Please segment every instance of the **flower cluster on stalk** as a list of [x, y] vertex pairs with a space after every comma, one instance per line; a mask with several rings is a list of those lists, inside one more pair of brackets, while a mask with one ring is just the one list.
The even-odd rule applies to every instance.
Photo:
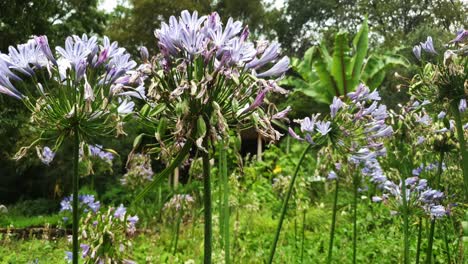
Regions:
[[[335, 159], [335, 168], [340, 169], [343, 162], [354, 165], [354, 167], [363, 167], [363, 171], [366, 175], [370, 176], [372, 181], [381, 182], [386, 179], [382, 174], [378, 160], [378, 158], [386, 155], [386, 149], [383, 142], [385, 138], [392, 136], [393, 128], [387, 124], [388, 113], [387, 108], [384, 104], [379, 104], [380, 98], [378, 91], [371, 91], [365, 85], [360, 84], [356, 91], [352, 92], [347, 95], [349, 100], [345, 102], [338, 97], [334, 97], [330, 109], [330, 115], [320, 118], [320, 114], [315, 114], [311, 118], [307, 117], [301, 120], [293, 120], [300, 125], [300, 134], [298, 134], [291, 128], [289, 128], [290, 135], [297, 140], [304, 141], [319, 149], [335, 153], [346, 158], [339, 162]], [[328, 179], [333, 180], [338, 179], [336, 171], [331, 171], [328, 175]]]
[[420, 209], [433, 219], [443, 217], [451, 212], [442, 204], [444, 196], [444, 193], [438, 190], [434, 190], [428, 186], [428, 181], [417, 176], [413, 176], [405, 180], [406, 188], [406, 196], [404, 196], [402, 189], [402, 181], [398, 185], [388, 179], [383, 185], [383, 192], [382, 196], [375, 196], [371, 198], [375, 202], [382, 202], [391, 205], [396, 209], [401, 206], [403, 197], [405, 197], [409, 208], [415, 213], [415, 209]]
[[[123, 116], [131, 112], [134, 104], [129, 97], [144, 98], [144, 89], [142, 85], [145, 78], [141, 68], [130, 57], [124, 48], [119, 48], [117, 42], [112, 42], [105, 36], [102, 41], [98, 41], [97, 37], [89, 37], [85, 34], [81, 37], [74, 35], [67, 38], [64, 47], [56, 47], [54, 53], [49, 45], [46, 36], [41, 36], [31, 39], [26, 43], [8, 47], [9, 54], [0, 54], [0, 93], [6, 94], [22, 101], [32, 114], [31, 120], [41, 132], [40, 138], [34, 142], [55, 140], [54, 150], [58, 149], [64, 139], [72, 133], [73, 128], [77, 126], [82, 139], [86, 139], [99, 136], [108, 135], [114, 132], [123, 133], [122, 126]], [[30, 146], [18, 152], [17, 158], [22, 157]]]
[[187, 219], [192, 216], [192, 211], [195, 205], [195, 201], [193, 197], [189, 194], [175, 194], [171, 199], [164, 204], [163, 211], [166, 217], [164, 218], [169, 221], [173, 221], [177, 219]]
[[274, 122], [284, 119], [289, 109], [279, 113], [276, 106], [267, 100], [269, 93], [287, 94], [287, 91], [278, 86], [277, 81], [289, 68], [289, 57], [280, 57], [279, 44], [260, 42], [256, 45], [248, 40], [249, 31], [247, 26], [243, 26], [241, 22], [229, 18], [224, 26], [216, 11], [209, 15], [199, 17], [197, 12], [183, 11], [178, 18], [172, 16], [167, 23], [163, 23], [155, 33], [161, 53], [151, 60], [151, 84], [147, 95], [148, 107], [144, 107], [140, 113], [143, 119], [151, 122], [156, 119], [163, 124], [159, 126], [156, 138], [160, 144], [163, 154], [173, 153], [189, 139], [193, 140], [200, 150], [205, 148], [201, 144], [206, 134], [214, 140], [221, 137], [227, 137], [229, 129], [243, 130], [253, 127], [266, 139], [274, 141], [279, 139], [281, 135], [273, 126]]
[[144, 187], [148, 183], [152, 181], [154, 173], [151, 166], [151, 161], [149, 155], [139, 154], [133, 154], [127, 164], [127, 171], [120, 180], [121, 184], [133, 190]]
[[[81, 253], [81, 257], [84, 263], [135, 263], [128, 259], [131, 254], [132, 244], [130, 238], [136, 233], [136, 225], [139, 220], [137, 215], [131, 216], [127, 213], [127, 209], [121, 204], [118, 208], [110, 207], [105, 210], [101, 210], [101, 203], [95, 200], [94, 195], [79, 195], [80, 204], [79, 209], [88, 214], [80, 220], [79, 234]], [[71, 205], [72, 197], [66, 197], [61, 203], [61, 212], [66, 213], [71, 213], [73, 209]], [[66, 260], [71, 261], [72, 253], [67, 251], [66, 254]], [[67, 223], [68, 217], [63, 219]]]
[[[428, 101], [428, 102], [437, 104], [441, 107], [447, 109], [446, 103], [457, 102], [459, 112], [466, 112], [468, 94], [468, 81], [467, 83], [468, 73], [466, 67], [466, 60], [468, 53], [468, 30], [460, 30], [455, 38], [446, 45], [447, 49], [441, 55], [435, 50], [432, 38], [428, 37], [426, 42], [417, 45], [413, 48], [413, 52], [417, 59], [423, 62], [423, 67], [420, 73], [415, 75], [410, 86], [410, 92], [419, 99]], [[431, 55], [426, 61], [422, 56], [421, 49]]]

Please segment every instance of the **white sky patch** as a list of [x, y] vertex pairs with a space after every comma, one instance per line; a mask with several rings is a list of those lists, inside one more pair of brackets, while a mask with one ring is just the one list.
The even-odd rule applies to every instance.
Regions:
[[118, 1], [116, 0], [101, 0], [98, 6], [99, 9], [102, 10], [107, 13], [111, 13], [117, 6], [118, 5]]

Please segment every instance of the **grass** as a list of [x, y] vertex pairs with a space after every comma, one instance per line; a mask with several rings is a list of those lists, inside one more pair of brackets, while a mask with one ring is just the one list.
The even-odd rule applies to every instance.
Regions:
[[[370, 204], [368, 199], [360, 200], [360, 205], [358, 209], [358, 226], [359, 230], [357, 258], [357, 263], [400, 263], [403, 257], [401, 253], [402, 234], [399, 228], [400, 218], [390, 216], [388, 209], [378, 204]], [[203, 255], [203, 223], [201, 219], [194, 219], [193, 222], [184, 223], [181, 228], [177, 253], [172, 254], [173, 233], [171, 223], [154, 226], [161, 231], [148, 234], [142, 234], [134, 238], [133, 260], [139, 263], [201, 263]], [[232, 256], [232, 263], [263, 263], [269, 252], [278, 218], [277, 214], [272, 218], [272, 209], [269, 204], [263, 204], [257, 209], [246, 208], [234, 210], [231, 218], [232, 236], [231, 246]], [[8, 239], [3, 235], [0, 244], [0, 263], [29, 263], [36, 259], [41, 263], [64, 263], [65, 251], [71, 248], [63, 237], [56, 240], [46, 240], [36, 239], [20, 240]], [[327, 203], [316, 202], [308, 208], [306, 221], [304, 255], [304, 263], [325, 263], [329, 236], [329, 224], [331, 220], [331, 209]], [[284, 228], [278, 242], [277, 254], [274, 263], [299, 263], [302, 219], [302, 214], [298, 212], [294, 222], [294, 210], [291, 210], [284, 223]], [[351, 208], [348, 204], [341, 202], [337, 216], [336, 237], [333, 263], [350, 263], [352, 252], [352, 229]], [[59, 220], [57, 215], [53, 216], [24, 218], [16, 217], [2, 220], [2, 224], [13, 222], [16, 227], [24, 227], [30, 224], [35, 226], [48, 220], [52, 223]], [[213, 255], [213, 263], [223, 263], [224, 259], [218, 225], [219, 218], [214, 214]], [[434, 263], [444, 263], [444, 249], [442, 237], [442, 230], [438, 230], [438, 236], [435, 241], [434, 254], [438, 257]], [[410, 255], [412, 261], [416, 253], [416, 241], [417, 227], [415, 223], [411, 223], [410, 231], [412, 236]], [[349, 195], [344, 192], [343, 196]]]

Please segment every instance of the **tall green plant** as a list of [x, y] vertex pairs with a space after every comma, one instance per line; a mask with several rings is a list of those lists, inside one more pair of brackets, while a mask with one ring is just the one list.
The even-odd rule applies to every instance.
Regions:
[[358, 32], [354, 37], [352, 42], [352, 46], [349, 46], [348, 32], [342, 31], [338, 32], [335, 36], [334, 45], [332, 54], [331, 55], [324, 43], [309, 48], [305, 53], [302, 59], [294, 58], [292, 61], [294, 72], [293, 76], [286, 78], [283, 82], [284, 86], [293, 86], [295, 91], [301, 92], [321, 103], [330, 104], [334, 96], [345, 96], [346, 94], [355, 90], [359, 83], [363, 83], [373, 90], [380, 86], [384, 80], [388, 69], [397, 65], [407, 67], [407, 61], [395, 54], [369, 54], [369, 40], [368, 42], [369, 29], [366, 18]]

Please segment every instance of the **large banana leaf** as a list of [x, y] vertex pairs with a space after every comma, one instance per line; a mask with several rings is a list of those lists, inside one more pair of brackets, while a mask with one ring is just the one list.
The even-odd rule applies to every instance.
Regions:
[[331, 74], [338, 88], [338, 92], [336, 95], [338, 96], [346, 94], [349, 90], [349, 83], [351, 79], [351, 72], [352, 66], [350, 62], [351, 60], [349, 55], [350, 51], [348, 44], [347, 32], [340, 32], [335, 36], [334, 49], [332, 60]]
[[352, 74], [350, 84], [349, 83], [350, 90], [354, 90], [359, 83], [363, 66], [364, 60], [367, 54], [368, 48], [368, 31], [369, 31], [368, 27], [367, 18], [366, 18], [363, 23], [359, 31], [356, 35], [353, 41], [354, 55], [352, 59]]

